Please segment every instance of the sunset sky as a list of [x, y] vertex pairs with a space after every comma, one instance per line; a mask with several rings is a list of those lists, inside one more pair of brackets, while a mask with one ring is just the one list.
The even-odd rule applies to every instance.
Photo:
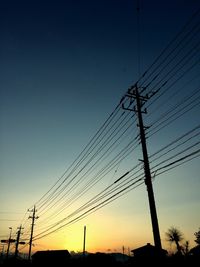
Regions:
[[[10, 226], [14, 237], [21, 223], [23, 228], [21, 238], [27, 242], [30, 238], [31, 212], [26, 211], [36, 205], [38, 219], [35, 222], [33, 251], [48, 249], [67, 249], [71, 251], [82, 251], [84, 224], [87, 228], [86, 250], [91, 252], [100, 251], [115, 251], [122, 252], [122, 247], [133, 249], [148, 243], [154, 244], [147, 192], [145, 184], [138, 185], [142, 180], [120, 193], [120, 188], [107, 194], [98, 200], [99, 193], [108, 187], [117, 186], [122, 182], [128, 182], [124, 186], [143, 173], [142, 152], [138, 136], [137, 120], [134, 112], [124, 111], [119, 103], [129, 88], [137, 82], [140, 89], [152, 96], [145, 105], [144, 124], [150, 127], [146, 130], [149, 159], [152, 170], [153, 184], [162, 245], [167, 250], [173, 249], [166, 241], [165, 233], [172, 225], [181, 230], [185, 239], [190, 241], [190, 247], [195, 246], [194, 233], [200, 228], [200, 176], [199, 152], [200, 102], [200, 87], [199, 44], [200, 38], [199, 29], [200, 13], [196, 13], [200, 7], [200, 2], [196, 0], [139, 0], [139, 13], [137, 0], [28, 0], [1, 0], [0, 5], [0, 179], [0, 239], [8, 238]], [[135, 148], [121, 158], [117, 158], [113, 165], [106, 165], [125, 148], [131, 148], [132, 144]], [[115, 194], [120, 197], [97, 210], [101, 202]], [[79, 208], [96, 196], [95, 202], [80, 211]], [[78, 216], [89, 210], [93, 208], [92, 213], [80, 220]], [[116, 183], [112, 183], [129, 171], [131, 172]], [[24, 246], [19, 252], [26, 252], [29, 246]], [[191, 24], [184, 28], [191, 17]], [[127, 106], [127, 98], [121, 101]], [[179, 32], [178, 39], [171, 43]], [[126, 133], [122, 132], [129, 126]], [[108, 128], [103, 128], [108, 123]]]

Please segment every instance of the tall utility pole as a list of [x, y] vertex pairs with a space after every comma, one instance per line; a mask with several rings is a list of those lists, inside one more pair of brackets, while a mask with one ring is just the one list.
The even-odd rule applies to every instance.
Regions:
[[31, 250], [32, 246], [33, 232], [35, 219], [38, 219], [38, 215], [37, 217], [35, 216], [36, 210], [35, 205], [32, 211], [31, 209], [31, 212], [33, 212], [33, 215], [28, 217], [32, 219], [31, 229], [31, 233], [29, 245], [29, 251], [28, 260], [32, 259], [31, 258]]
[[83, 256], [85, 256], [85, 249], [86, 245], [85, 247], [86, 239], [86, 226], [84, 226], [84, 232], [83, 245]]
[[146, 143], [145, 128], [143, 124], [143, 120], [142, 113], [146, 113], [146, 111], [147, 110], [143, 111], [141, 109], [145, 102], [148, 98], [148, 96], [145, 97], [140, 95], [137, 85], [134, 85], [136, 86], [132, 86], [128, 91], [128, 94], [125, 96], [130, 98], [130, 103], [132, 103], [132, 99], [136, 99], [136, 107], [135, 105], [133, 109], [123, 107], [124, 109], [132, 111], [137, 112], [138, 116], [138, 124], [140, 131], [140, 138], [142, 147], [143, 157], [144, 166], [145, 178], [145, 183], [147, 187], [147, 188], [150, 210], [152, 225], [154, 240], [155, 247], [156, 247], [161, 250], [162, 248], [159, 229], [155, 202], [153, 189], [151, 175], [148, 156], [147, 147]]
[[21, 231], [23, 229], [21, 225], [20, 226], [18, 229], [19, 229], [17, 232], [16, 244], [15, 253], [15, 258], [17, 258], [18, 252], [18, 248], [20, 241], [19, 243], [20, 239]]

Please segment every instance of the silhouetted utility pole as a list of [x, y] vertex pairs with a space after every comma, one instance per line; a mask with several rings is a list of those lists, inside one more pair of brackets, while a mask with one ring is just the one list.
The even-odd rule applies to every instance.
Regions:
[[23, 229], [21, 225], [20, 226], [18, 229], [19, 229], [17, 232], [16, 244], [15, 253], [15, 259], [17, 257], [18, 253], [18, 248], [20, 241], [19, 243], [20, 239], [21, 231]]
[[32, 219], [31, 229], [31, 233], [29, 245], [29, 251], [28, 260], [32, 259], [31, 258], [31, 250], [32, 246], [33, 232], [35, 219], [37, 219], [40, 217], [36, 216], [35, 217], [36, 210], [35, 205], [32, 211], [31, 209], [31, 212], [33, 212], [33, 215], [28, 217]]
[[138, 126], [140, 130], [140, 138], [142, 147], [145, 177], [145, 183], [147, 187], [148, 195], [150, 210], [154, 240], [155, 245], [158, 249], [162, 248], [159, 229], [155, 202], [153, 189], [151, 175], [148, 156], [146, 143], [145, 128], [143, 124], [143, 120], [142, 113], [146, 113], [146, 108], [143, 112], [141, 109], [144, 104], [148, 98], [148, 96], [141, 96], [138, 90], [138, 88], [136, 84], [135, 86], [133, 86], [128, 90], [128, 94], [126, 95], [130, 100], [130, 104], [132, 104], [134, 98], [136, 101], [136, 106], [133, 107], [133, 109], [127, 108], [126, 109], [122, 103], [122, 108], [132, 111], [136, 112], [138, 115]]
[[8, 258], [9, 254], [10, 245], [11, 241], [12, 231], [12, 227], [9, 227], [10, 231], [10, 233], [8, 241], [8, 245], [7, 249], [6, 258]]
[[128, 256], [130, 256], [130, 247], [128, 247]]
[[123, 261], [125, 261], [125, 248], [123, 244], [122, 249], [123, 257]]
[[84, 226], [84, 232], [83, 245], [83, 256], [85, 256], [85, 250], [86, 236], [86, 226]]

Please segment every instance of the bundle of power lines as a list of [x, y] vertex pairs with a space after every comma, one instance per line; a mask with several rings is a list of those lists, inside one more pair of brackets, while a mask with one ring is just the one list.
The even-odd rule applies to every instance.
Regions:
[[[141, 156], [140, 138], [137, 123], [137, 113], [122, 110], [122, 104], [133, 110], [135, 105], [135, 100], [129, 101], [125, 94], [108, 118], [74, 161], [52, 187], [35, 203], [38, 218], [34, 233], [33, 242], [58, 231], [69, 225], [73, 224], [132, 190], [144, 184], [145, 180], [143, 166], [143, 162], [138, 160]], [[200, 156], [200, 144], [199, 140], [200, 128], [200, 74], [200, 11], [197, 11], [177, 36], [171, 41], [153, 63], [129, 90], [137, 86], [139, 93], [148, 99], [143, 105], [143, 109], [147, 109], [148, 113], [144, 116], [144, 120], [147, 124], [146, 135], [148, 143], [154, 142], [160, 137], [162, 145], [154, 146], [155, 151], [149, 152], [149, 160], [151, 168], [151, 175], [156, 177], [174, 168]], [[25, 214], [22, 224], [24, 229], [24, 239], [30, 235], [30, 222]], [[171, 137], [166, 138], [166, 132], [173, 132]]]

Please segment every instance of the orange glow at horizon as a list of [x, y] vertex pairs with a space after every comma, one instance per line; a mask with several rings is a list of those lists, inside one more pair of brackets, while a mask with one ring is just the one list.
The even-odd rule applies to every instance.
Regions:
[[[86, 227], [86, 251], [93, 253], [98, 252], [122, 252], [122, 246], [130, 250], [144, 244], [148, 241], [152, 243], [151, 232], [149, 235], [149, 225], [138, 216], [138, 218], [132, 226], [129, 218], [121, 218], [119, 215], [118, 221], [112, 214], [108, 214], [104, 213], [93, 214], [92, 218], [88, 220], [81, 221], [77, 223], [65, 228], [58, 232], [39, 240], [34, 241], [35, 245], [32, 249], [33, 253], [38, 250], [47, 250], [66, 249], [69, 251], [80, 252], [84, 251], [83, 250], [84, 224]], [[147, 233], [145, 237], [142, 235], [145, 231]], [[142, 222], [138, 223], [138, 220]], [[129, 234], [132, 232], [132, 235]]]

